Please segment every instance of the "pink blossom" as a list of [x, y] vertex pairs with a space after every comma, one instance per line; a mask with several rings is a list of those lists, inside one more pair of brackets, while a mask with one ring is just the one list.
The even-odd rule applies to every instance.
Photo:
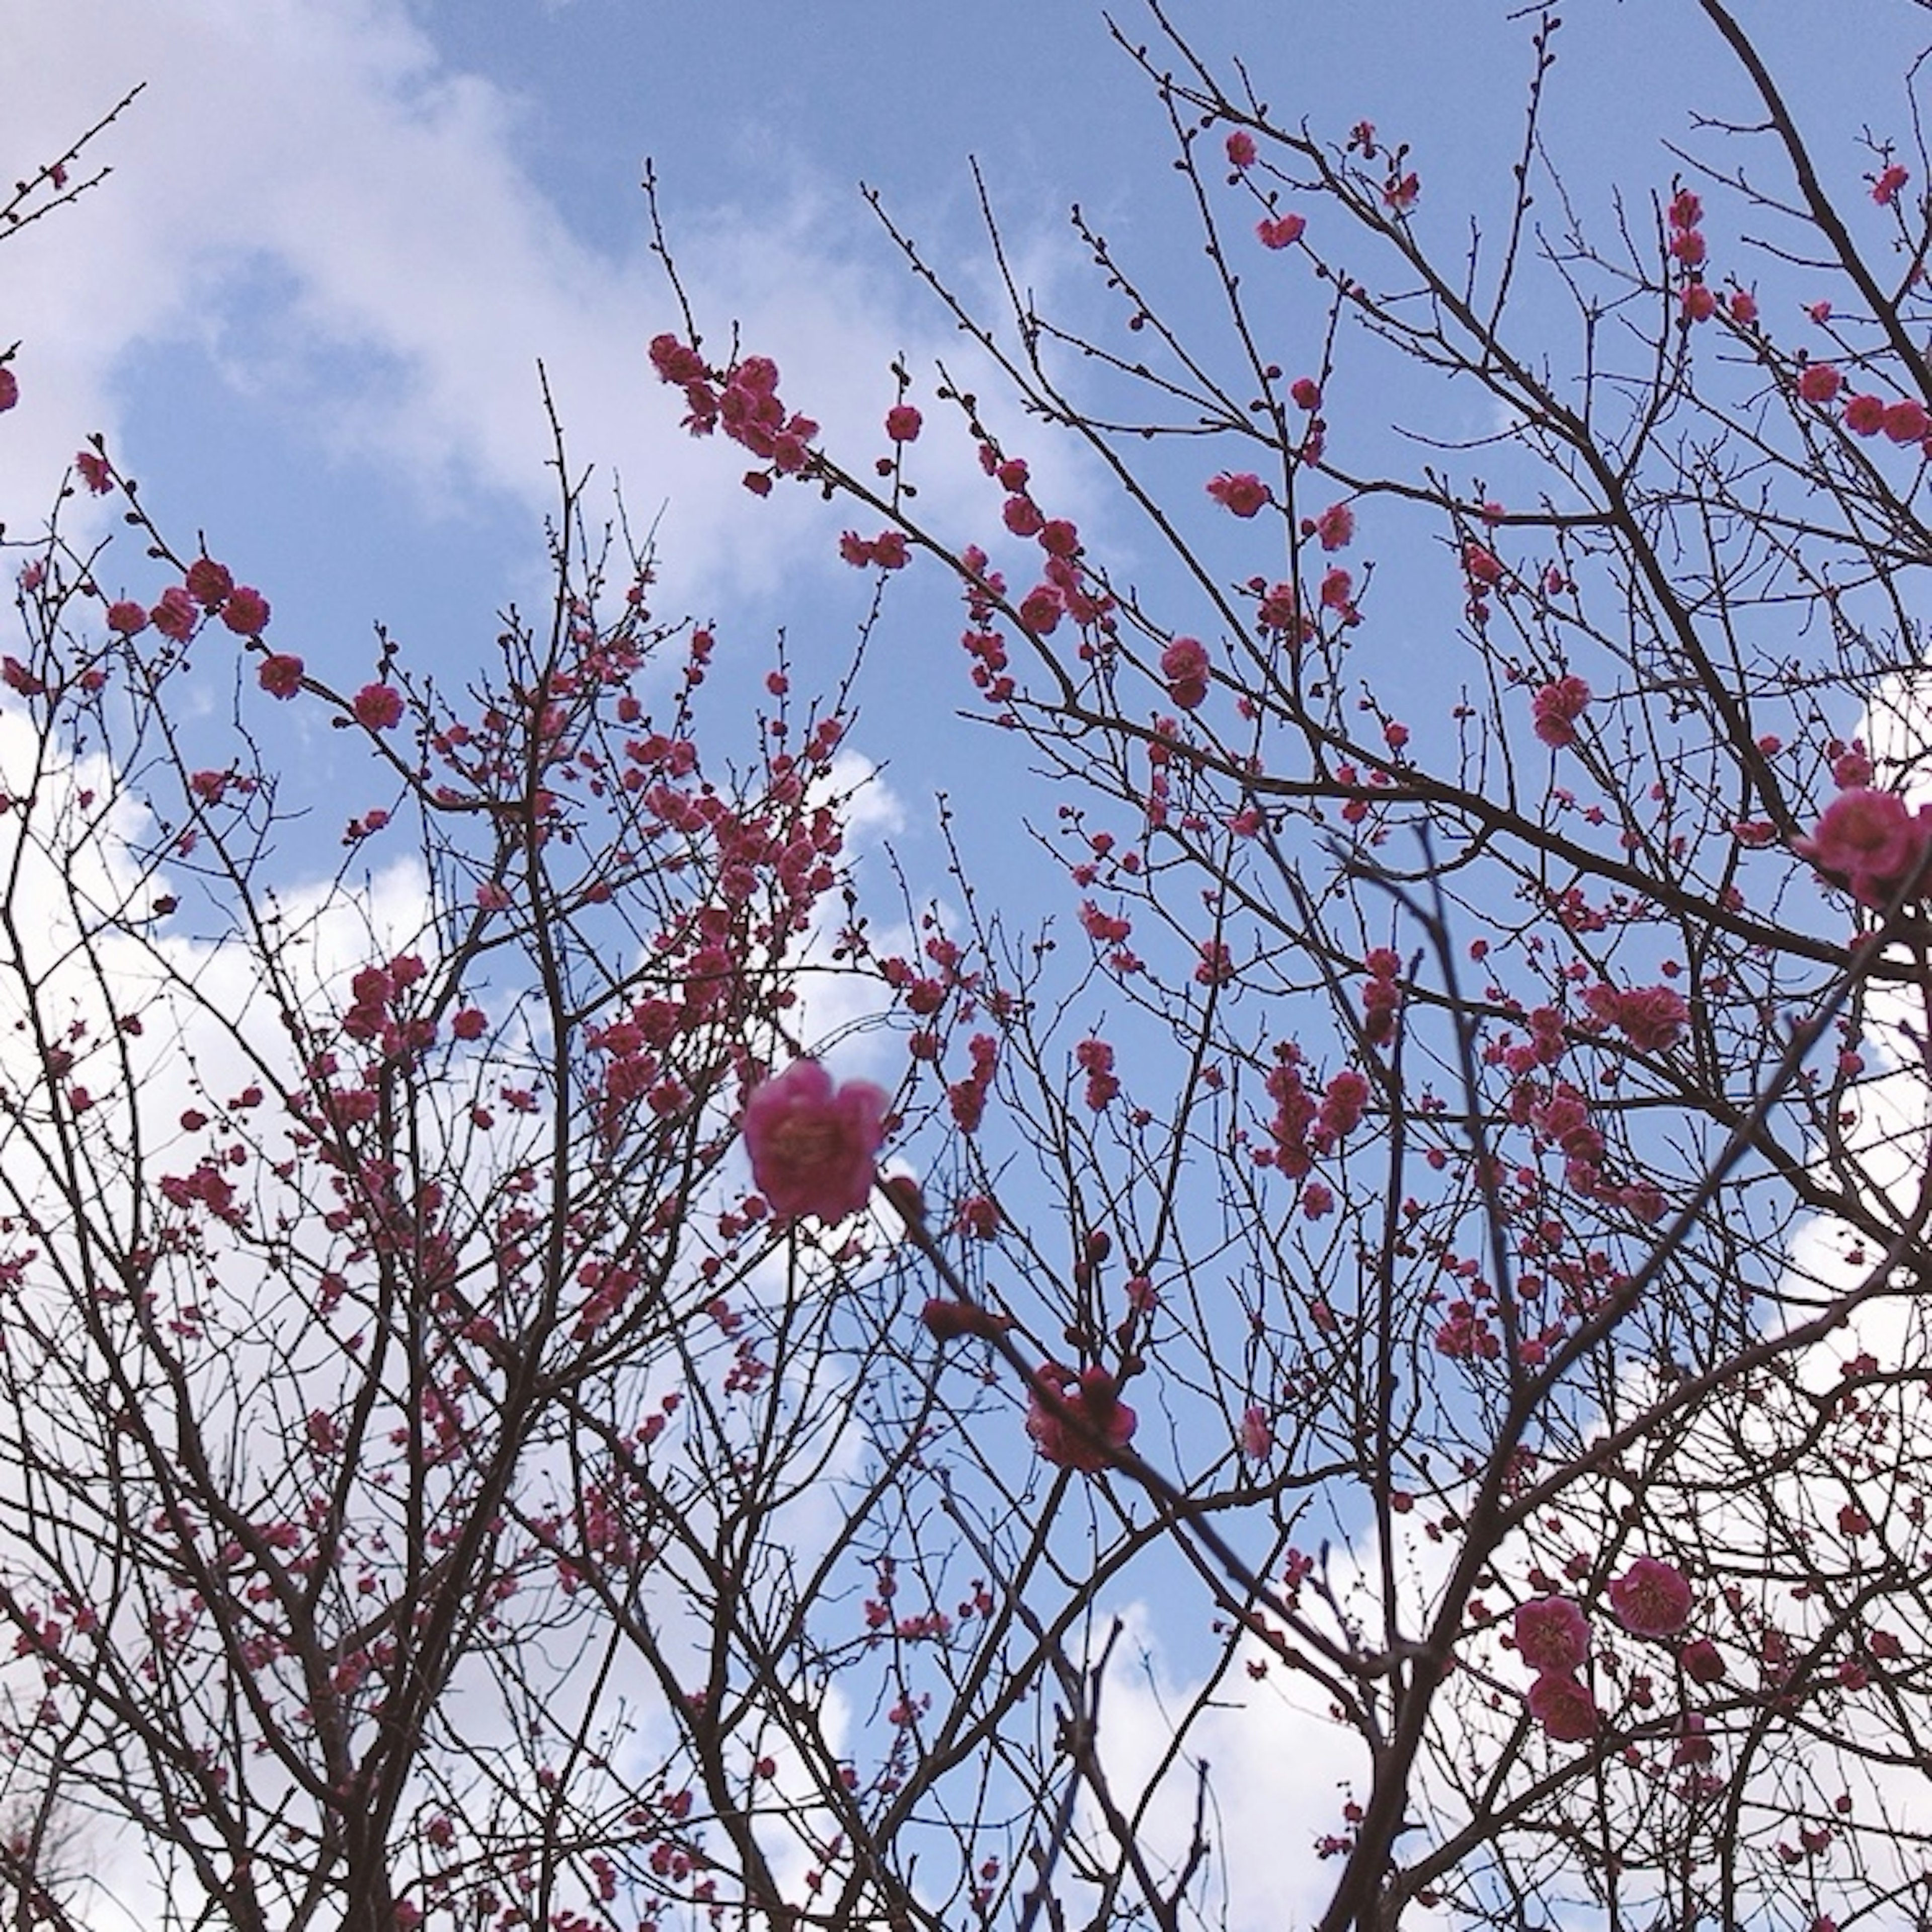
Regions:
[[147, 627], [148, 619], [146, 609], [135, 600], [121, 600], [111, 604], [106, 614], [106, 624], [110, 629], [127, 638], [136, 635]]
[[1688, 1004], [1675, 990], [1660, 984], [1647, 988], [1619, 990], [1604, 983], [1591, 987], [1585, 995], [1585, 1002], [1593, 1016], [1606, 1025], [1616, 1025], [1640, 1052], [1661, 1052], [1676, 1043], [1690, 1015]]
[[1900, 164], [1894, 163], [1887, 166], [1874, 181], [1871, 192], [1874, 202], [1880, 206], [1890, 206], [1910, 178], [1909, 171]]
[[188, 592], [180, 586], [171, 586], [164, 592], [149, 615], [156, 629], [174, 642], [185, 642], [193, 634], [198, 615]]
[[1136, 1412], [1120, 1401], [1116, 1379], [1104, 1369], [1092, 1366], [1079, 1374], [1050, 1362], [1036, 1372], [1025, 1428], [1042, 1458], [1060, 1466], [1092, 1474], [1107, 1468], [1113, 1459], [1108, 1451], [1126, 1450], [1138, 1426]]
[[1268, 487], [1252, 472], [1223, 472], [1210, 480], [1206, 487], [1208, 495], [1237, 517], [1245, 519], [1254, 518], [1269, 500]]
[[740, 1124], [756, 1184], [776, 1215], [786, 1218], [811, 1215], [829, 1225], [863, 1208], [872, 1186], [888, 1102], [884, 1090], [867, 1082], [849, 1082], [837, 1086], [819, 1062], [804, 1058], [755, 1088], [746, 1103]]
[[1636, 1558], [1624, 1574], [1610, 1584], [1607, 1594], [1612, 1610], [1626, 1630], [1636, 1636], [1660, 1638], [1681, 1630], [1688, 1618], [1692, 1603], [1690, 1586], [1676, 1567], [1656, 1558], [1644, 1556]]
[[1932, 840], [1932, 808], [1924, 807], [1914, 816], [1897, 794], [1856, 787], [1843, 791], [1825, 811], [1813, 835], [1792, 841], [1792, 850], [1828, 874], [1845, 880], [1861, 904], [1881, 908], [1922, 871]]
[[886, 434], [894, 442], [904, 443], [916, 440], [923, 424], [920, 411], [913, 405], [901, 404], [889, 410], [885, 419]]
[[1807, 402], [1822, 404], [1831, 402], [1838, 394], [1842, 380], [1839, 370], [1830, 363], [1809, 363], [1801, 370], [1796, 386], [1799, 396]]
[[1011, 1318], [991, 1312], [971, 1302], [946, 1297], [934, 1297], [925, 1301], [920, 1321], [937, 1341], [944, 1342], [968, 1336], [992, 1340], [1012, 1326]]
[[262, 690], [280, 700], [292, 699], [301, 690], [304, 666], [302, 658], [291, 653], [271, 653], [263, 658], [258, 673], [258, 680]]
[[1886, 408], [1882, 398], [1870, 393], [1855, 394], [1846, 404], [1844, 419], [1846, 428], [1855, 434], [1866, 437], [1877, 434], [1884, 425]]
[[1472, 540], [1464, 544], [1462, 553], [1463, 567], [1472, 587], [1478, 590], [1492, 588], [1501, 582], [1505, 572], [1499, 559], [1484, 545]]
[[76, 454], [74, 464], [82, 481], [93, 494], [104, 494], [111, 488], [113, 479], [112, 468], [103, 455], [91, 451], [83, 451]]
[[1257, 157], [1257, 147], [1252, 134], [1245, 129], [1236, 128], [1226, 136], [1226, 150], [1228, 162], [1237, 169], [1244, 170], [1252, 165]]
[[1538, 692], [1532, 704], [1534, 731], [1539, 740], [1554, 748], [1563, 748], [1575, 743], [1577, 736], [1574, 724], [1590, 702], [1592, 694], [1587, 683], [1580, 677], [1571, 674], [1552, 682]]
[[1007, 529], [1015, 536], [1024, 538], [1037, 536], [1045, 527], [1046, 518], [1030, 497], [1017, 493], [1007, 499], [1003, 507], [1002, 518]]
[[701, 356], [694, 349], [680, 342], [675, 336], [662, 333], [653, 339], [648, 350], [650, 362], [662, 381], [682, 387], [706, 380], [709, 372]]
[[488, 1028], [487, 1015], [480, 1009], [471, 1006], [460, 1009], [452, 1018], [451, 1030], [454, 1037], [460, 1041], [472, 1042], [481, 1038]]
[[1590, 1629], [1583, 1611], [1575, 1600], [1564, 1595], [1538, 1598], [1519, 1606], [1514, 1617], [1514, 1633], [1520, 1655], [1530, 1668], [1539, 1672], [1571, 1673], [1580, 1669], [1589, 1653]]
[[20, 393], [17, 380], [10, 366], [0, 362], [0, 413], [11, 410], [18, 404]]
[[1692, 282], [1684, 288], [1680, 298], [1682, 311], [1688, 322], [1699, 323], [1708, 320], [1716, 313], [1717, 302], [1714, 291], [1701, 282]]
[[1709, 1684], [1721, 1681], [1726, 1672], [1724, 1659], [1715, 1643], [1708, 1638], [1700, 1638], [1685, 1645], [1679, 1653], [1678, 1660], [1686, 1676], [1698, 1684]]
[[1887, 439], [1900, 445], [1909, 444], [1921, 441], [1932, 427], [1932, 422], [1923, 405], [1916, 399], [1906, 398], [1886, 406], [1881, 427]]
[[1251, 1460], [1259, 1460], [1266, 1457], [1274, 1448], [1274, 1433], [1267, 1410], [1259, 1405], [1252, 1405], [1245, 1409], [1240, 1426], [1240, 1440], [1243, 1453]]
[[1599, 1715], [1588, 1690], [1573, 1676], [1550, 1672], [1537, 1678], [1526, 1697], [1529, 1710], [1553, 1742], [1568, 1743], [1585, 1742], [1594, 1734]]
[[1275, 251], [1291, 248], [1305, 233], [1306, 219], [1298, 213], [1290, 212], [1274, 217], [1264, 218], [1257, 224], [1256, 233], [1263, 246]]
[[268, 602], [252, 586], [238, 586], [229, 594], [221, 614], [223, 622], [232, 633], [244, 636], [258, 634], [266, 626], [270, 617]]
[[184, 581], [188, 593], [205, 608], [212, 610], [221, 604], [234, 586], [232, 575], [225, 566], [210, 558], [202, 556], [187, 569]]
[[404, 709], [401, 694], [388, 684], [374, 681], [362, 688], [352, 700], [352, 708], [358, 721], [370, 730], [391, 729], [400, 722]]
[[1190, 710], [1198, 707], [1207, 698], [1210, 662], [1205, 647], [1196, 638], [1178, 636], [1164, 649], [1159, 663], [1171, 700], [1180, 708]]
[[1310, 523], [1306, 533], [1317, 537], [1323, 550], [1331, 552], [1346, 547], [1352, 541], [1355, 530], [1355, 518], [1352, 508], [1345, 502], [1338, 502], [1328, 507]]

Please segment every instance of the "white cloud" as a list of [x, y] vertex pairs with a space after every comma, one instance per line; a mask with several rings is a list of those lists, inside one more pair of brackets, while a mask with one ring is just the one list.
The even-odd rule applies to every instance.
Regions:
[[[1, 513], [17, 534], [40, 524], [52, 484], [86, 433], [118, 430], [130, 399], [137, 351], [192, 344], [251, 405], [297, 422], [337, 462], [377, 465], [412, 482], [428, 506], [452, 493], [502, 491], [545, 508], [553, 496], [536, 364], [544, 360], [576, 458], [622, 472], [635, 518], [647, 524], [667, 501], [668, 589], [685, 593], [710, 581], [753, 590], [780, 586], [804, 550], [826, 559], [825, 512], [803, 490], [757, 504], [741, 488], [736, 452], [686, 438], [642, 353], [649, 334], [675, 322], [674, 304], [648, 252], [641, 196], [634, 242], [619, 254], [591, 245], [536, 184], [519, 154], [523, 104], [487, 79], [453, 70], [397, 0], [200, 0], [158, 9], [138, 0], [72, 0], [10, 21], [9, 66], [34, 80], [10, 104], [4, 164], [19, 176], [59, 152], [129, 86], [146, 90], [90, 156], [115, 170], [104, 185], [9, 241], [4, 338], [20, 339], [21, 406], [5, 422], [8, 464]], [[910, 282], [858, 265], [861, 210], [843, 234], [808, 184], [755, 215], [671, 208], [688, 284], [716, 340], [736, 320], [746, 343], [780, 362], [788, 400], [871, 453], [896, 352], [958, 348]], [[993, 508], [959, 439], [928, 496], [969, 490], [982, 523]], [[653, 129], [614, 134], [610, 166], [629, 172]], [[128, 452], [136, 466], [164, 464], [164, 448]]]

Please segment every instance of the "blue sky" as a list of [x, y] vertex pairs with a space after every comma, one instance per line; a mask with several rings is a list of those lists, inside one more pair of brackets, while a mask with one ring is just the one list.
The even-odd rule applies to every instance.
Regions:
[[[278, 640], [352, 683], [380, 617], [417, 662], [455, 671], [488, 644], [496, 608], [539, 580], [538, 520], [550, 501], [534, 364], [545, 359], [577, 458], [622, 477], [634, 518], [663, 516], [664, 604], [718, 617], [747, 652], [786, 625], [795, 639], [850, 636], [860, 587], [830, 554], [835, 529], [803, 499], [752, 502], [728, 451], [683, 438], [640, 352], [674, 314], [647, 248], [640, 164], [654, 157], [680, 262], [715, 334], [736, 320], [848, 454], [872, 450], [896, 352], [922, 377], [958, 341], [899, 265], [856, 189], [866, 179], [971, 292], [986, 288], [967, 159], [978, 155], [1029, 280], [1076, 316], [1095, 299], [1063, 219], [1073, 200], [1185, 302], [1198, 242], [1183, 223], [1160, 108], [1085, 0], [988, 0], [970, 10], [886, 4], [633, 4], [620, 0], [74, 0], [57, 8], [15, 4], [0, 118], [16, 175], [139, 80], [148, 91], [99, 152], [117, 170], [104, 190], [9, 244], [5, 332], [23, 341], [0, 509], [15, 533], [34, 527], [80, 436], [104, 429], [173, 530], [194, 530], [276, 603]], [[1276, 110], [1336, 134], [1364, 116], [1416, 146], [1429, 218], [1453, 234], [1467, 213], [1492, 205], [1519, 136], [1528, 32], [1502, 8], [1262, 8], [1251, 0], [1185, 0], [1175, 17], [1210, 58], [1239, 52]], [[1590, 214], [1606, 214], [1610, 178], [1645, 193], [1669, 179], [1658, 137], [1687, 134], [1690, 106], [1741, 107], [1735, 79], [1682, 0], [1579, 8], [1564, 31], [1550, 129]], [[902, 590], [900, 645], [890, 622], [870, 722], [944, 759], [958, 733], [926, 730], [947, 612]], [[1837, 12], [1836, 44], [1873, 46], [1869, 64], [1784, 60], [1835, 128], [1856, 125], [1899, 10], [1860, 0]], [[1054, 486], [1095, 542], [1133, 544], [1094, 477], [1069, 454]], [[924, 454], [928, 505], [989, 520], [976, 480], [932, 442]], [[1808, 54], [1811, 10], [1785, 6], [1756, 23], [1789, 56]]]

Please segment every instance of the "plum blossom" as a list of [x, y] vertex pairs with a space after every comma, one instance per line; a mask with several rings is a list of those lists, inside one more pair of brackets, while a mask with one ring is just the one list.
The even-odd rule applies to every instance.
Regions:
[[1205, 648], [1197, 639], [1178, 636], [1162, 650], [1160, 665], [1172, 701], [1180, 708], [1190, 710], [1198, 707], [1208, 696], [1210, 662]]
[[1551, 1672], [1538, 1677], [1526, 1696], [1529, 1710], [1553, 1742], [1568, 1743], [1585, 1742], [1595, 1733], [1598, 1714], [1590, 1691], [1575, 1676]]
[[1843, 790], [1825, 812], [1813, 834], [1792, 841], [1792, 850], [1822, 872], [1845, 881], [1860, 904], [1880, 909], [1917, 878], [1925, 864], [1932, 842], [1932, 807], [1922, 806], [1915, 816], [1895, 794], [1856, 787]]
[[1568, 1596], [1547, 1596], [1521, 1604], [1515, 1613], [1514, 1632], [1518, 1651], [1526, 1664], [1538, 1672], [1573, 1673], [1580, 1667], [1588, 1654], [1591, 1635], [1588, 1621], [1580, 1604]]
[[1107, 1468], [1112, 1459], [1108, 1451], [1126, 1450], [1137, 1427], [1136, 1412], [1119, 1400], [1118, 1383], [1110, 1372], [1095, 1365], [1076, 1375], [1060, 1364], [1044, 1364], [1036, 1376], [1025, 1427], [1042, 1458], [1062, 1467], [1092, 1474]]
[[400, 693], [385, 682], [371, 682], [360, 688], [352, 700], [352, 708], [358, 721], [369, 730], [379, 730], [392, 728], [400, 722], [404, 708]]
[[1588, 686], [1581, 677], [1569, 674], [1540, 688], [1532, 702], [1532, 715], [1536, 737], [1553, 748], [1562, 749], [1575, 743], [1578, 735], [1575, 726], [1592, 698]]
[[1692, 1601], [1691, 1586], [1673, 1564], [1645, 1556], [1635, 1559], [1624, 1575], [1612, 1582], [1606, 1591], [1611, 1609], [1624, 1628], [1635, 1636], [1661, 1638], [1676, 1634], [1688, 1620]]
[[1601, 982], [1588, 988], [1583, 998], [1592, 1016], [1606, 1026], [1616, 1026], [1640, 1052], [1663, 1052], [1677, 1042], [1689, 1017], [1689, 1007], [1682, 996], [1662, 984], [1645, 988], [1619, 989]]
[[1210, 480], [1206, 487], [1208, 495], [1234, 516], [1245, 519], [1254, 518], [1269, 500], [1268, 487], [1255, 473], [1222, 472]]
[[260, 686], [266, 692], [281, 700], [294, 698], [301, 690], [304, 667], [302, 658], [292, 653], [278, 653], [268, 654], [262, 660], [257, 676]]
[[221, 613], [223, 623], [235, 634], [245, 636], [256, 634], [267, 626], [271, 610], [267, 599], [251, 585], [236, 586], [227, 596]]
[[849, 1082], [837, 1086], [819, 1062], [804, 1058], [756, 1088], [746, 1102], [740, 1124], [755, 1183], [776, 1216], [793, 1218], [809, 1215], [830, 1225], [863, 1208], [872, 1189], [889, 1100], [882, 1089], [867, 1082]]

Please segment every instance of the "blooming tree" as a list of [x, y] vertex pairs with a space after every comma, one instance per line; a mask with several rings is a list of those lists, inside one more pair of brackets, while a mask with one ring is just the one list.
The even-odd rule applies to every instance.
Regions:
[[[1274, 111], [1155, 8], [1147, 45], [1122, 39], [1165, 116], [1216, 303], [1074, 221], [1114, 305], [1076, 322], [970, 306], [909, 237], [891, 230], [968, 334], [976, 370], [893, 373], [875, 448], [828, 447], [757, 352], [714, 355], [688, 309], [649, 360], [694, 432], [736, 445], [755, 494], [805, 483], [838, 506], [840, 556], [896, 592], [916, 557], [943, 573], [962, 609], [961, 700], [1042, 781], [1044, 926], [976, 887], [980, 854], [1011, 857], [998, 802], [895, 907], [845, 850], [860, 681], [802, 704], [774, 664], [735, 767], [710, 754], [713, 634], [651, 615], [646, 560], [596, 537], [560, 448], [554, 598], [541, 620], [508, 615], [496, 662], [458, 687], [385, 644], [372, 665], [326, 676], [277, 637], [271, 587], [162, 530], [112, 452], [76, 464], [136, 542], [84, 548], [70, 508], [17, 557], [17, 639], [0, 717], [0, 1612], [16, 1637], [4, 1714], [16, 1797], [115, 1822], [166, 1923], [777, 1927], [1550, 1922], [1819, 1927], [1932, 1915], [1927, 1622], [1927, 882], [1912, 594], [1932, 418], [1922, 160], [1809, 135], [1736, 19], [1696, 2], [1754, 92], [1750, 129], [1671, 161], [1612, 241], [1574, 214], [1542, 139], [1561, 28], [1526, 28], [1526, 128], [1496, 207], [1438, 210], [1427, 156], [1360, 122], [1331, 131]], [[365, 794], [321, 886], [299, 885], [280, 772], [298, 725], [357, 748]], [[1246, 1735], [1328, 1769], [1298, 1842], [1210, 1761]], [[977, 458], [979, 527], [946, 528], [923, 508], [954, 425]], [[1061, 439], [1112, 487], [1088, 528], [1054, 498], [1045, 448]], [[24, 1910], [88, 1922], [38, 1880], [33, 1823], [8, 1856]], [[862, 1068], [809, 996], [829, 985], [866, 1035]], [[1158, 1736], [1129, 1654], [1157, 1624]]]

